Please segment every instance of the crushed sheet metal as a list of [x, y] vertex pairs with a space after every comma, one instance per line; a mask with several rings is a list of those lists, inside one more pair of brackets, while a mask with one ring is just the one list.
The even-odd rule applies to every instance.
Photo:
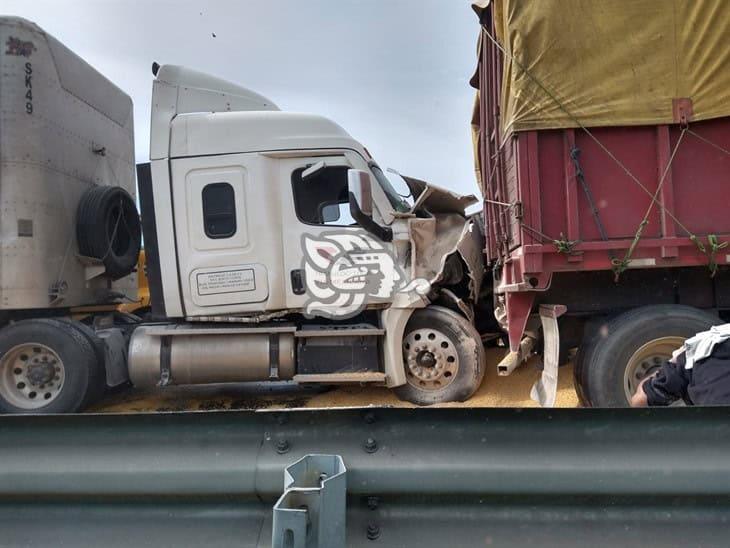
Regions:
[[405, 176], [401, 176], [407, 183], [415, 199], [414, 210], [421, 209], [434, 213], [459, 213], [464, 215], [466, 208], [479, 202], [479, 200], [473, 195], [462, 195], [424, 181], [410, 177]]
[[458, 253], [467, 267], [467, 275], [469, 279], [469, 297], [472, 302], [476, 302], [480, 290], [484, 269], [481, 247], [480, 235], [473, 220], [452, 214], [437, 214], [430, 218], [411, 218], [408, 222], [411, 245], [411, 279], [424, 278], [437, 285], [443, 278], [446, 262], [451, 255]]

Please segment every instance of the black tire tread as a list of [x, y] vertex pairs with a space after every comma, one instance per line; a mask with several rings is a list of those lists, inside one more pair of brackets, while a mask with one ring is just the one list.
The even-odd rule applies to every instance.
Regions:
[[449, 309], [438, 306], [431, 306], [414, 312], [405, 329], [406, 334], [411, 330], [422, 327], [434, 327], [440, 323], [439, 328], [452, 331], [457, 337], [460, 332], [463, 336], [475, 341], [473, 357], [465, 354], [465, 349], [458, 349], [460, 362], [459, 372], [454, 380], [447, 386], [442, 389], [434, 391], [420, 390], [408, 383], [395, 389], [396, 395], [401, 399], [420, 405], [430, 405], [458, 401], [466, 401], [477, 391], [481, 384], [485, 373], [486, 365], [486, 354], [479, 335], [471, 323], [461, 315]]
[[33, 341], [42, 342], [64, 357], [64, 366], [66, 370], [66, 380], [60, 395], [48, 405], [34, 410], [19, 409], [4, 400], [0, 396], [0, 413], [23, 413], [27, 414], [68, 413], [78, 412], [84, 408], [93, 392], [91, 388], [98, 366], [95, 349], [83, 333], [68, 323], [54, 319], [31, 319], [17, 322], [9, 325], [0, 330], [0, 352], [22, 343]]
[[[138, 257], [141, 246], [141, 225], [134, 200], [128, 192], [121, 187], [113, 186], [95, 186], [86, 191], [79, 203], [77, 210], [76, 235], [80, 255], [96, 258], [103, 261], [107, 274], [113, 278], [118, 279], [131, 273], [137, 265]], [[128, 214], [124, 216], [126, 224], [122, 223], [117, 230], [127, 230], [130, 241], [128, 248], [122, 255], [116, 255], [112, 248], [106, 230], [107, 218], [110, 213], [110, 208], [118, 200]]]
[[685, 305], [651, 305], [634, 309], [606, 320], [590, 334], [580, 347], [576, 359], [575, 370], [576, 390], [582, 404], [588, 407], [605, 407], [628, 406], [623, 390], [623, 385], [618, 387], [606, 382], [606, 378], [615, 372], [616, 364], [622, 363], [622, 354], [629, 352], [625, 347], [634, 340], [653, 330], [660, 332], [662, 328], [667, 330], [667, 335], [652, 335], [647, 338], [677, 334], [687, 337], [722, 322], [718, 317], [708, 312]]
[[84, 336], [92, 347], [96, 358], [96, 367], [92, 368], [89, 375], [89, 387], [87, 392], [87, 396], [81, 408], [86, 408], [101, 399], [106, 389], [106, 375], [105, 364], [106, 356], [105, 343], [96, 334], [92, 328], [81, 322], [70, 318], [59, 317], [51, 320], [60, 322], [77, 331]]

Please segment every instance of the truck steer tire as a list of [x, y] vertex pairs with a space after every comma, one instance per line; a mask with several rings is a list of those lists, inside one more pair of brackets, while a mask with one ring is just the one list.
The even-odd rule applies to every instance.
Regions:
[[27, 320], [12, 324], [0, 330], [0, 412], [7, 413], [39, 414], [46, 413], [67, 413], [80, 411], [97, 392], [100, 366], [95, 349], [84, 334], [69, 323], [51, 319]]
[[628, 407], [630, 399], [642, 379], [656, 371], [686, 339], [722, 322], [718, 317], [695, 308], [679, 305], [657, 305], [635, 309], [610, 319], [598, 327], [580, 349], [575, 369], [577, 390], [583, 404], [592, 407]]
[[469, 321], [462, 316], [446, 308], [433, 306], [414, 312], [406, 327], [403, 343], [403, 358], [406, 371], [407, 383], [395, 389], [399, 398], [420, 405], [429, 405], [446, 402], [465, 401], [474, 394], [481, 384], [485, 370], [485, 353], [479, 335]]
[[76, 230], [79, 254], [98, 259], [104, 264], [107, 275], [115, 280], [131, 274], [137, 265], [141, 244], [141, 225], [134, 200], [127, 191], [120, 187], [110, 186], [98, 186], [90, 189], [83, 195], [78, 205]]

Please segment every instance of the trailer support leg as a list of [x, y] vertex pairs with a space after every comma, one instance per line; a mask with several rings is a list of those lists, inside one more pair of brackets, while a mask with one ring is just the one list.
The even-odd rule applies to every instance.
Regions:
[[540, 305], [540, 316], [543, 329], [543, 340], [544, 344], [543, 355], [543, 370], [540, 378], [533, 386], [531, 392], [531, 398], [543, 407], [553, 407], [555, 403], [557, 390], [559, 359], [560, 339], [557, 319], [566, 312], [567, 308], [563, 305]]

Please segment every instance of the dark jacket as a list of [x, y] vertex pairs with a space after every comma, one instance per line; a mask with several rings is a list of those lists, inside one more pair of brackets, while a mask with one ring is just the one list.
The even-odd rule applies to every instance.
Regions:
[[644, 384], [643, 388], [650, 406], [666, 406], [682, 398], [688, 405], [709, 406], [730, 405], [730, 339], [716, 346], [711, 356], [695, 363], [692, 369], [685, 369], [685, 354], [678, 356], [676, 364], [667, 362], [662, 366], [656, 376]]

